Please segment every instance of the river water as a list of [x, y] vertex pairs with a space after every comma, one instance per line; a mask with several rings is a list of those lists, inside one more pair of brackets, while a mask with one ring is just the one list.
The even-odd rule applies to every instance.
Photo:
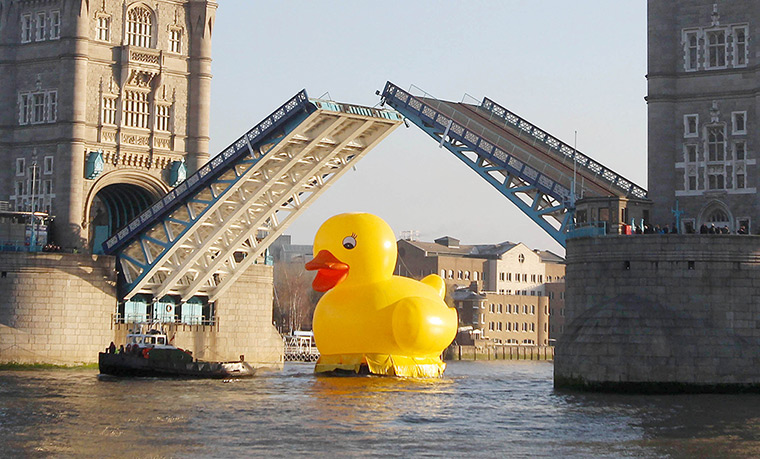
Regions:
[[297, 455], [320, 456], [547, 457], [760, 457], [760, 395], [700, 395], [644, 396], [557, 392], [552, 387], [552, 363], [498, 361], [494, 362], [450, 362], [443, 380], [407, 380], [384, 377], [316, 377], [311, 364], [286, 364], [284, 371], [263, 373], [252, 379], [228, 382], [205, 380], [99, 379], [94, 370], [0, 371], [0, 457], [90, 456], [101, 457], [291, 457]]

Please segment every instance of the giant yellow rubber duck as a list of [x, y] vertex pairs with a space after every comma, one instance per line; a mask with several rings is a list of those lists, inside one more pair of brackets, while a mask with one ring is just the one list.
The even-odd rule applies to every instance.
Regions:
[[443, 279], [433, 273], [420, 281], [393, 275], [397, 256], [397, 246], [393, 232], [387, 223], [375, 215], [364, 213], [347, 213], [331, 217], [319, 228], [314, 241], [315, 258], [306, 264], [306, 269], [318, 271], [312, 285], [316, 291], [326, 292], [317, 304], [313, 319], [314, 338], [321, 355], [314, 371], [327, 372], [339, 370], [360, 372], [365, 369], [374, 374], [413, 377], [436, 377], [442, 375], [446, 367], [439, 354], [454, 340], [457, 328], [457, 312], [444, 303], [445, 287]]

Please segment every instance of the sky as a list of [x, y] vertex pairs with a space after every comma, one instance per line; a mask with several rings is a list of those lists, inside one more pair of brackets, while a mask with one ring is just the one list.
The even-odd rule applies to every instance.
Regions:
[[[212, 157], [303, 88], [311, 98], [327, 98], [341, 102], [370, 106], [380, 102], [374, 91], [382, 89], [388, 80], [407, 90], [413, 85], [442, 100], [475, 102], [486, 96], [571, 145], [577, 132], [577, 149], [646, 189], [646, 3], [642, 0], [539, 0], [461, 1], [445, 0], [321, 1], [305, 0], [281, 1], [219, 0], [213, 39], [210, 136]], [[451, 235], [466, 245], [514, 241], [564, 255], [562, 247], [477, 174], [414, 125], [398, 128], [323, 194], [285, 231], [295, 244], [311, 244], [318, 227], [330, 216], [345, 212], [371, 212], [385, 219], [397, 233], [414, 230], [424, 242]]]

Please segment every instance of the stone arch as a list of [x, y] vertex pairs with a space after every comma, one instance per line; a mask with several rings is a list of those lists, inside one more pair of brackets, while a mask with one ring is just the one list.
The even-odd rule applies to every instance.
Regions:
[[144, 172], [133, 170], [117, 170], [106, 173], [98, 179], [89, 191], [85, 203], [83, 228], [87, 229], [88, 233], [89, 246], [98, 252], [97, 245], [161, 197], [167, 193], [170, 188], [158, 178]]
[[698, 217], [697, 225], [700, 226], [704, 224], [708, 226], [714, 225], [718, 228], [722, 228], [724, 226], [728, 226], [729, 231], [733, 233], [735, 231], [734, 218], [728, 206], [721, 201], [716, 199], [708, 202], [702, 209]]

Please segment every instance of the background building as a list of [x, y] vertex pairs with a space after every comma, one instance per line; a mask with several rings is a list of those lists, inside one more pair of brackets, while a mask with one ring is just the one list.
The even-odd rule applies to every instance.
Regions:
[[0, 170], [0, 201], [9, 201], [12, 210], [45, 210], [55, 217], [50, 237], [65, 249], [99, 249], [100, 243], [208, 159], [208, 129], [210, 85], [211, 39], [217, 3], [207, 0], [79, 1], [35, 1], [3, 2], [0, 13], [0, 105], [6, 109], [0, 111], [0, 161], [11, 166]]
[[[460, 326], [466, 327], [472, 326], [474, 336], [499, 344], [548, 345], [564, 331], [564, 258], [548, 251], [532, 250], [521, 243], [506, 242], [488, 245], [462, 245], [459, 240], [451, 237], [443, 237], [431, 242], [404, 240], [398, 241], [399, 258], [397, 263], [396, 274], [419, 279], [433, 273], [440, 275], [445, 281], [447, 288], [446, 303], [458, 310]], [[556, 324], [554, 317], [559, 319]]]
[[648, 192], [654, 203], [652, 221], [661, 225], [673, 223], [671, 210], [677, 205], [684, 213], [681, 221], [683, 230], [698, 229], [703, 224], [727, 227], [735, 232], [743, 226], [754, 233], [759, 229], [760, 205], [756, 196], [758, 186], [757, 147], [760, 140], [760, 131], [757, 127], [760, 80], [757, 76], [758, 50], [756, 43], [760, 38], [757, 29], [760, 13], [756, 0], [670, 0], [666, 1], [650, 0], [648, 4]]

